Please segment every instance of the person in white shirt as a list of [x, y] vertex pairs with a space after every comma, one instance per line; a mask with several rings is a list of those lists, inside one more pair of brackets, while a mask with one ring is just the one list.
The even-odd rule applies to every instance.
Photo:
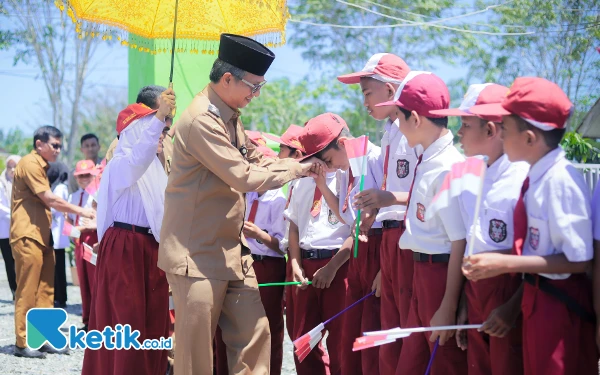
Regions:
[[9, 239], [11, 213], [10, 209], [11, 205], [12, 183], [15, 169], [21, 157], [17, 155], [10, 155], [5, 161], [6, 169], [0, 175], [0, 247], [5, 264], [6, 271], [10, 289], [13, 295], [13, 301], [15, 298], [15, 293], [17, 288], [15, 266]]
[[[168, 285], [165, 273], [157, 267], [159, 242], [164, 209], [164, 197], [167, 179], [164, 169], [156, 155], [159, 148], [167, 117], [175, 106], [175, 95], [172, 89], [167, 89], [159, 98], [159, 110], [153, 110], [141, 104], [132, 104], [120, 113], [117, 122], [117, 132], [121, 135], [114, 155], [103, 171], [98, 197], [97, 229], [100, 243], [96, 267], [96, 280], [88, 325], [90, 330], [102, 330], [107, 326], [129, 324], [132, 330], [140, 330], [139, 340], [167, 338], [169, 319]], [[137, 373], [161, 375], [167, 370], [167, 350], [109, 350], [102, 348], [98, 350], [85, 350], [82, 375], [125, 374]]]
[[[458, 196], [463, 219], [467, 229], [467, 248], [472, 237], [474, 254], [488, 252], [510, 253], [513, 241], [513, 211], [520, 194], [520, 188], [529, 168], [527, 164], [522, 162], [511, 163], [504, 153], [502, 137], [501, 117], [480, 118], [470, 113], [470, 108], [476, 105], [501, 102], [509, 91], [507, 87], [491, 83], [470, 85], [459, 108], [431, 111], [435, 114], [449, 116], [461, 116], [461, 125], [458, 135], [466, 157], [481, 155], [487, 156], [487, 166], [482, 189], [481, 208], [477, 218], [474, 218], [477, 196], [467, 192]], [[462, 301], [458, 324], [469, 322], [486, 322], [481, 330], [471, 330], [459, 331], [456, 336], [458, 344], [465, 351], [468, 346], [467, 355], [470, 374], [490, 374], [494, 375], [507, 374], [517, 375], [523, 373], [522, 346], [522, 337], [520, 311], [521, 293], [517, 293], [522, 280], [518, 275], [505, 274], [477, 282], [467, 281], [464, 288], [466, 301]]]
[[596, 344], [599, 351], [600, 351], [600, 183], [595, 188], [592, 200], [592, 214], [593, 232], [594, 246], [593, 281], [593, 297], [594, 309], [596, 316]]
[[[67, 218], [67, 222], [75, 227], [81, 233], [79, 238], [75, 239], [75, 261], [79, 280], [82, 303], [82, 316], [83, 330], [87, 332], [91, 305], [93, 298], [92, 292], [94, 288], [95, 280], [95, 272], [96, 266], [85, 260], [84, 255], [85, 250], [84, 243], [92, 247], [98, 242], [97, 228], [96, 221], [83, 218], [73, 214], [68, 214]], [[93, 183], [97, 183], [94, 180], [100, 171], [92, 160], [80, 160], [76, 165], [73, 175], [79, 187], [79, 188], [70, 195], [69, 200], [70, 203], [85, 208], [93, 209], [94, 198], [86, 189]]]
[[[410, 147], [422, 146], [424, 150], [415, 167], [415, 176], [409, 191], [405, 221], [406, 229], [400, 239], [400, 248], [413, 250], [414, 268], [412, 301], [406, 326], [411, 327], [455, 325], [456, 313], [464, 279], [460, 269], [465, 247], [466, 232], [458, 202], [453, 199], [447, 207], [440, 210], [429, 220], [425, 220], [425, 213], [433, 198], [439, 190], [446, 175], [454, 163], [464, 161], [463, 157], [453, 145], [453, 135], [447, 128], [447, 116], [433, 114], [432, 110], [447, 109], [450, 101], [448, 89], [444, 82], [433, 73], [411, 71], [399, 87], [396, 100], [379, 104], [381, 106], [397, 106], [400, 130], [405, 136]], [[454, 331], [435, 331], [430, 334], [413, 334], [404, 340], [397, 372], [409, 374], [424, 372], [437, 339], [440, 344], [431, 368], [431, 374], [465, 374], [467, 370], [466, 355], [451, 338]]]
[[[296, 186], [289, 206], [284, 215], [290, 221], [289, 254], [294, 281], [303, 282], [301, 286], [297, 287], [293, 302], [294, 312], [294, 329], [291, 339], [295, 340], [344, 308], [344, 300], [347, 288], [347, 273], [352, 241], [350, 237], [350, 227], [338, 219], [338, 208], [330, 206], [331, 199], [326, 199], [325, 194], [333, 192], [340, 194], [335, 172], [329, 172], [326, 176], [320, 175], [317, 182], [311, 178], [301, 179]], [[322, 374], [341, 374], [342, 360], [341, 348], [348, 343], [343, 343], [343, 319], [336, 319], [326, 326], [328, 333], [326, 355], [320, 345], [310, 352], [302, 364], [295, 358], [297, 373], [301, 375]], [[325, 113], [308, 121], [300, 140], [308, 156], [312, 156], [326, 148], [347, 126], [344, 120], [336, 114]], [[328, 189], [323, 191], [317, 187], [327, 184]], [[304, 285], [309, 279], [313, 281], [311, 286]]]
[[596, 374], [598, 370], [598, 354], [595, 343], [595, 317], [593, 313], [591, 283], [585, 274], [591, 266], [593, 255], [593, 242], [590, 198], [591, 194], [582, 176], [566, 158], [560, 143], [564, 135], [567, 122], [573, 110], [573, 105], [558, 85], [541, 78], [523, 77], [515, 79], [503, 103], [474, 106], [470, 111], [479, 116], [503, 116], [504, 150], [511, 161], [524, 161], [531, 165], [528, 175], [523, 183], [520, 196], [514, 210], [514, 232], [513, 255], [493, 253], [481, 253], [465, 258], [462, 272], [471, 280], [481, 280], [507, 273], [523, 273], [524, 287], [521, 307], [523, 316], [523, 357], [525, 374]]
[[[70, 246], [70, 241], [68, 236], [62, 234], [65, 220], [65, 214], [52, 208], [52, 234], [55, 257], [54, 298], [54, 307], [66, 308], [67, 298], [67, 287], [65, 257], [65, 249]], [[67, 166], [61, 162], [52, 162], [47, 172], [49, 182], [53, 193], [67, 202], [69, 197], [67, 183], [69, 176], [69, 171]]]
[[[377, 53], [371, 57], [361, 71], [338, 76], [338, 80], [345, 84], [359, 84], [364, 98], [364, 105], [369, 115], [378, 121], [386, 120], [381, 141], [381, 154], [379, 170], [384, 176], [380, 185], [372, 189], [366, 189], [359, 196], [369, 196], [384, 193], [398, 192], [406, 194], [409, 190], [418, 156], [416, 152], [406, 144], [406, 139], [399, 129], [395, 107], [377, 107], [376, 105], [394, 98], [402, 81], [411, 70], [403, 59], [391, 53]], [[381, 302], [381, 329], [389, 329], [406, 325], [412, 292], [413, 263], [411, 254], [400, 249], [398, 244], [404, 228], [405, 205], [387, 204], [371, 209], [362, 209], [361, 231], [368, 231], [375, 219], [383, 224], [383, 232], [380, 249], [381, 267], [375, 281], [378, 286]], [[396, 371], [402, 345], [402, 340], [379, 347], [379, 366], [371, 365], [368, 373], [392, 374]], [[362, 357], [370, 355], [376, 349], [361, 353]], [[349, 371], [360, 371], [360, 365]]]

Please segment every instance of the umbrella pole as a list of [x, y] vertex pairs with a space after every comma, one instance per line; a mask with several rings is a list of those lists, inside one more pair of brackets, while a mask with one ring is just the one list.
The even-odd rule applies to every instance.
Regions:
[[[175, 12], [174, 21], [173, 36], [172, 43], [171, 60], [170, 73], [169, 82], [169, 86], [168, 86], [171, 90], [173, 87], [173, 83], [174, 61], [175, 52], [176, 38], [177, 18], [178, 12], [178, 0], [176, 0], [175, 3]], [[174, 118], [176, 114], [176, 107], [174, 107], [171, 112], [171, 113], [169, 117]]]

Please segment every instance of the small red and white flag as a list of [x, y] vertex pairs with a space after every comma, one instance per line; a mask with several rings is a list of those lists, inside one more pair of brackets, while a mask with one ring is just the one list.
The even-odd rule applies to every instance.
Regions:
[[346, 151], [349, 161], [351, 170], [354, 177], [362, 176], [367, 174], [367, 167], [366, 158], [368, 142], [368, 136], [364, 135], [357, 138], [349, 139], [344, 142], [344, 147]]
[[89, 245], [87, 243], [83, 243], [83, 251], [84, 249], [83, 255], [83, 259], [87, 261], [95, 266], [96, 264], [97, 258], [97, 254], [93, 252], [93, 248]]
[[301, 363], [321, 340], [324, 337], [322, 332], [325, 328], [325, 324], [321, 323], [314, 328], [294, 341], [293, 344], [295, 348], [295, 353], [298, 358], [298, 361]]
[[68, 222], [65, 222], [63, 227], [62, 234], [69, 237], [78, 239], [80, 237], [81, 233], [81, 232]]
[[90, 183], [85, 189], [85, 190], [93, 199], [97, 201], [98, 189], [99, 191], [100, 183], [100, 176], [94, 176], [93, 180]]
[[488, 157], [469, 157], [463, 162], [452, 165], [451, 169], [446, 175], [439, 191], [433, 198], [431, 203], [425, 213], [425, 220], [429, 220], [441, 209], [448, 206], [451, 200], [459, 196], [465, 192], [470, 192], [476, 196], [480, 195], [487, 166], [486, 161]]

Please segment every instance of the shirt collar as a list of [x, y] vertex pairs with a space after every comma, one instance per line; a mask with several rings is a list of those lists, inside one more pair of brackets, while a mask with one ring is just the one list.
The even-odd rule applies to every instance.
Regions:
[[31, 153], [36, 159], [39, 162], [43, 169], [47, 170], [49, 168], [49, 164], [48, 163], [36, 150], [32, 150]]
[[565, 158], [565, 153], [562, 147], [559, 146], [545, 155], [533, 165], [531, 167], [528, 176], [530, 179], [530, 183], [536, 182], [539, 179], [555, 164], [560, 160]]
[[452, 146], [454, 137], [449, 129], [448, 132], [443, 136], [439, 138], [428, 147], [423, 153], [423, 163], [431, 159], [436, 156], [449, 146]]
[[228, 123], [232, 118], [236, 118], [240, 116], [241, 112], [228, 106], [219, 96], [210, 85], [204, 90], [204, 93], [212, 104], [219, 110], [220, 116], [224, 123]]
[[508, 169], [511, 164], [506, 154], [504, 154], [495, 161], [492, 165], [487, 168], [486, 173], [486, 177], [490, 179], [493, 182], [497, 181], [500, 176]]

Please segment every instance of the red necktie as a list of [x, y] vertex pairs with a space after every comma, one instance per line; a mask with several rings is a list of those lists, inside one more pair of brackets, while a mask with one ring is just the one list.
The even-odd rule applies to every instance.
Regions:
[[249, 215], [247, 221], [253, 223], [254, 223], [256, 216], [259, 203], [258, 199], [255, 199], [252, 204]]
[[385, 154], [383, 180], [381, 188], [381, 190], [386, 190], [387, 184], [388, 167], [389, 163], [389, 159], [390, 145], [387, 145], [386, 148]]
[[342, 210], [342, 212], [346, 212], [346, 211], [348, 207], [349, 196], [353, 187], [354, 177], [351, 169], [350, 169], [348, 185], [347, 192], [344, 202]]
[[292, 196], [294, 187], [293, 185], [290, 189], [287, 201], [285, 207], [286, 210], [288, 208], [291, 201]]
[[420, 155], [417, 163], [414, 170], [413, 178], [408, 194], [408, 198], [407, 205], [404, 217], [404, 220], [406, 220], [408, 212], [409, 204], [410, 206], [410, 201], [415, 180], [416, 178], [417, 169], [422, 160], [423, 155]]
[[[82, 203], [83, 199], [84, 191], [82, 191], [80, 196], [80, 200], [78, 206], [81, 207], [82, 207]], [[78, 226], [79, 222], [79, 215], [77, 215], [75, 219], [75, 226]]]
[[527, 214], [525, 205], [524, 200], [524, 196], [527, 191], [529, 187], [529, 176], [524, 181], [522, 187], [520, 196], [517, 202], [515, 207], [513, 216], [514, 234], [514, 239], [512, 253], [514, 255], [521, 255], [523, 247], [527, 232]]
[[321, 202], [322, 194], [319, 188], [315, 186], [315, 189], [312, 206], [311, 207], [311, 215], [316, 218], [319, 214], [321, 210], [322, 203]]

